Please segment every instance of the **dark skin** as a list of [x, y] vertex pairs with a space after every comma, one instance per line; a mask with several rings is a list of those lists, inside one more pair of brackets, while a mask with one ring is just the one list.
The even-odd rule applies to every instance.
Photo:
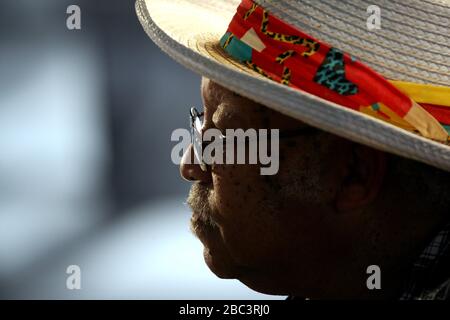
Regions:
[[[314, 299], [327, 298], [396, 298], [400, 293], [409, 267], [441, 220], [439, 216], [414, 211], [406, 197], [395, 192], [395, 184], [386, 176], [387, 154], [317, 130], [315, 134], [302, 135], [280, 141], [280, 169], [276, 176], [261, 176], [259, 165], [211, 165], [206, 173], [197, 165], [188, 163], [187, 159], [192, 156], [192, 147], [185, 155], [180, 168], [181, 175], [186, 179], [195, 182], [187, 202], [193, 210], [192, 229], [205, 246], [204, 257], [209, 268], [220, 278], [236, 278], [254, 290], [268, 294], [301, 296]], [[259, 128], [287, 130], [307, 127], [304, 123], [283, 115], [236, 94], [207, 79], [203, 79], [202, 88], [205, 117], [204, 128], [233, 129]], [[382, 273], [382, 290], [367, 290], [367, 267], [374, 264], [380, 266]]]

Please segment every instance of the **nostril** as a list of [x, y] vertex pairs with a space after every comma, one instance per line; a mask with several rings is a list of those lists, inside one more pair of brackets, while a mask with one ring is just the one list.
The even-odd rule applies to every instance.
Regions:
[[182, 166], [180, 168], [180, 174], [183, 179], [190, 182], [198, 180], [194, 177], [196, 176], [193, 165], [187, 164], [182, 164]]
[[183, 157], [180, 167], [180, 174], [185, 181], [192, 182], [196, 181], [203, 182], [208, 182], [212, 179], [210, 170], [204, 171], [202, 170], [199, 164], [195, 164], [194, 161], [188, 161], [193, 159], [193, 149], [191, 145]]

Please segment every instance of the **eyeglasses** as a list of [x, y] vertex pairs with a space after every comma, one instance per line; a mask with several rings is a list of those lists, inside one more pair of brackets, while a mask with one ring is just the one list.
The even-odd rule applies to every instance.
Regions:
[[191, 131], [191, 143], [193, 146], [195, 159], [200, 166], [203, 171], [207, 171], [207, 166], [202, 157], [203, 152], [202, 131], [203, 123], [201, 119], [205, 113], [201, 113], [194, 107], [190, 109]]
[[[203, 159], [202, 155], [206, 143], [203, 142], [202, 135], [203, 122], [201, 119], [204, 115], [204, 113], [201, 113], [194, 107], [190, 109], [191, 142], [193, 146], [196, 163], [198, 163], [203, 171], [207, 171], [207, 165]], [[288, 130], [280, 131], [279, 136], [280, 139], [292, 138], [294, 137], [307, 135], [318, 134], [322, 132], [321, 130], [311, 127], [298, 128], [300, 129]], [[223, 134], [221, 138], [225, 144], [226, 138]]]

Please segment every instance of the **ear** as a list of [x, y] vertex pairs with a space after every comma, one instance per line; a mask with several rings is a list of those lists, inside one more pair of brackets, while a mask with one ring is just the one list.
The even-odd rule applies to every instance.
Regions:
[[340, 190], [338, 191], [336, 201], [336, 207], [338, 211], [347, 211], [362, 208], [370, 204], [376, 198], [380, 191], [382, 185], [386, 170], [387, 155], [383, 152], [364, 146], [354, 143], [349, 150], [350, 154], [346, 165], [347, 169], [342, 181]]

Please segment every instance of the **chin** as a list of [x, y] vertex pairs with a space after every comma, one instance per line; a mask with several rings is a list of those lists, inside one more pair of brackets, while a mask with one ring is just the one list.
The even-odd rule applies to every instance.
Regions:
[[273, 295], [288, 295], [289, 290], [283, 290], [283, 285], [265, 272], [261, 272], [255, 269], [236, 265], [231, 258], [228, 252], [214, 251], [205, 247], [203, 253], [205, 262], [211, 271], [218, 277], [222, 279], [236, 279], [251, 289], [264, 294]]
[[203, 254], [205, 262], [210, 270], [218, 277], [222, 279], [237, 279], [238, 275], [235, 270], [235, 268], [231, 266], [229, 262], [226, 262], [223, 258], [213, 254], [209, 249], [205, 247]]

